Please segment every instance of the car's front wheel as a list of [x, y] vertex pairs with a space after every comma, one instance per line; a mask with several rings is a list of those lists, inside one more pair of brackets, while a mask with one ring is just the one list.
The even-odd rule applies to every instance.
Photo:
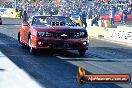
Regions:
[[28, 41], [29, 46], [29, 50], [32, 55], [35, 55], [36, 53], [36, 51], [33, 47], [31, 36]]
[[26, 46], [23, 42], [22, 44], [22, 39], [20, 35], [18, 35], [18, 37], [19, 45], [23, 48], [27, 47]]
[[78, 50], [80, 56], [81, 54], [81, 56], [85, 55], [86, 50]]

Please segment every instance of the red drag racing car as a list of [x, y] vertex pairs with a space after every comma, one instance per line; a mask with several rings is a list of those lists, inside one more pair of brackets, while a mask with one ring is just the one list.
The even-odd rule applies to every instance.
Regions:
[[19, 29], [18, 36], [18, 40], [21, 46], [23, 47], [28, 46], [30, 48], [30, 52], [31, 54], [35, 54], [38, 49], [43, 49], [66, 50], [78, 50], [78, 51], [80, 55], [84, 55], [86, 51], [88, 48], [89, 42], [88, 38], [88, 34], [85, 28], [76, 26], [71, 20], [69, 17], [55, 16], [34, 16], [28, 19], [30, 20], [27, 22], [23, 22], [20, 27]]

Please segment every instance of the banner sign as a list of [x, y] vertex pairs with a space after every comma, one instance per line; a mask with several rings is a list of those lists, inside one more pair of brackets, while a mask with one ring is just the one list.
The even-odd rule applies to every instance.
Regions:
[[19, 16], [19, 12], [16, 12], [15, 8], [0, 8], [0, 16], [3, 17], [16, 18], [20, 17]]
[[87, 74], [87, 76], [85, 70], [81, 67], [79, 67], [78, 72], [76, 76], [76, 80], [77, 80], [79, 84], [92, 83], [130, 83], [131, 79], [130, 75], [128, 74]]

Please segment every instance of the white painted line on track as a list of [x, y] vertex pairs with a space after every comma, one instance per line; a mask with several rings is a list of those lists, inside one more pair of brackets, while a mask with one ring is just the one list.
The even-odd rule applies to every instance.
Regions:
[[[92, 65], [96, 67], [104, 70], [105, 71], [112, 72], [110, 73], [115, 73], [115, 71], [101, 66], [94, 64], [93, 63], [84, 61], [85, 62]], [[67, 59], [67, 58], [59, 56], [57, 56], [58, 58], [63, 59]], [[80, 58], [75, 58], [78, 59], [82, 59]], [[69, 57], [69, 59], [70, 59], [70, 58]], [[92, 58], [91, 57], [91, 59], [92, 59]], [[88, 60], [89, 60], [89, 59], [88, 58]]]
[[[92, 58], [75, 58], [78, 59], [82, 59], [93, 60], [104, 61], [108, 61], [106, 60], [111, 61], [124, 62], [127, 62], [132, 61], [132, 59], [104, 59]], [[55, 57], [62, 58], [61, 56], [57, 56]], [[67, 59], [67, 57], [63, 57], [63, 59]]]
[[[122, 63], [123, 63], [127, 65], [127, 63], [125, 62], [125, 60], [127, 61], [132, 61], [132, 59], [127, 59], [127, 60], [125, 59], [125, 60], [122, 60], [120, 59], [120, 60], [117, 59], [98, 59], [98, 58], [73, 58], [78, 60], [78, 59], [82, 59], [83, 62], [88, 63], [88, 64], [96, 67], [103, 70], [106, 71], [110, 73], [114, 73], [117, 74], [118, 72], [116, 72], [116, 71], [109, 68], [107, 68], [103, 66], [94, 63], [94, 62], [92, 62], [90, 60], [93, 60], [93, 61], [95, 60], [96, 61], [97, 60], [97, 61], [107, 61], [107, 60], [110, 60], [110, 61], [122, 61]], [[68, 58], [68, 57], [56, 56], [57, 58], [60, 58], [60, 59], [72, 59], [72, 58]], [[85, 61], [85, 60], [83, 61], [83, 59], [89, 60], [89, 61]], [[109, 61], [108, 61], [109, 62]], [[129, 63], [129, 62], [128, 62]], [[131, 66], [132, 66], [132, 65]]]

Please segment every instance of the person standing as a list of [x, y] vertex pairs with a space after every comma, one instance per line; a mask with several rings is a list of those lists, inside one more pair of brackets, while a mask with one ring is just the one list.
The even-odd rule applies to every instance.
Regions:
[[114, 8], [111, 7], [109, 12], [110, 22], [111, 25], [114, 25], [114, 19], [115, 13]]
[[120, 11], [120, 20], [122, 24], [123, 22], [123, 6]]
[[86, 11], [83, 11], [79, 13], [80, 17], [80, 19], [85, 27], [86, 28], [87, 27], [87, 23], [86, 22], [87, 15]]
[[124, 26], [127, 22], [127, 16], [128, 12], [125, 8], [122, 13], [123, 21]]
[[39, 15], [43, 15], [43, 10], [41, 6], [38, 11]]
[[98, 24], [99, 17], [101, 17], [97, 14], [96, 13], [92, 19], [91, 25], [92, 27], [94, 23], [96, 26], [100, 26]]
[[62, 12], [59, 8], [58, 12], [58, 16], [61, 16], [62, 14]]
[[51, 8], [51, 11], [50, 9], [49, 13], [51, 16], [55, 15], [55, 12], [53, 8]]
[[92, 12], [90, 8], [89, 8], [87, 13], [88, 15], [88, 19], [92, 19]]
[[24, 10], [22, 15], [23, 19], [23, 22], [27, 22], [27, 12], [28, 11]]
[[20, 20], [22, 17], [22, 12], [23, 12], [21, 8], [20, 13]]

